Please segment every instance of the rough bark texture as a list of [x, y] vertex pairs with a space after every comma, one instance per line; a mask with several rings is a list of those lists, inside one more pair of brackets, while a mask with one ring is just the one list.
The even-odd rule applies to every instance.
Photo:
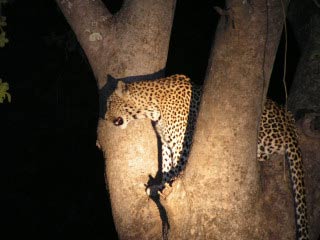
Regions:
[[[254, 6], [247, 5], [240, 1], [227, 1], [227, 7], [230, 7], [228, 23], [223, 16], [219, 24], [208, 70], [192, 151], [184, 178], [175, 183], [173, 192], [165, 203], [171, 226], [170, 238], [175, 239], [294, 239], [293, 201], [291, 211], [287, 211], [288, 204], [282, 201], [276, 204], [280, 206], [274, 209], [272, 199], [279, 199], [276, 192], [269, 195], [270, 200], [266, 200], [266, 196], [272, 191], [264, 191], [260, 182], [259, 166], [256, 158], [257, 126], [262, 104], [267, 87], [282, 29], [283, 15], [280, 1], [269, 1], [268, 8], [265, 1], [254, 1]], [[280, 209], [282, 214], [280, 220], [270, 217]], [[292, 199], [290, 191], [286, 191], [288, 198]], [[234, 28], [230, 17], [234, 18]], [[270, 26], [267, 31], [266, 26]]]
[[290, 92], [288, 106], [291, 111], [300, 119], [298, 123], [301, 137], [300, 142], [304, 159], [306, 178], [307, 202], [310, 226], [310, 239], [319, 239], [320, 235], [319, 222], [320, 224], [320, 187], [319, 183], [320, 177], [320, 156], [319, 152], [320, 142], [320, 40], [320, 8], [316, 5], [314, 1], [307, 1], [307, 2], [295, 0], [291, 4], [288, 13], [288, 18], [300, 48], [301, 56], [296, 72], [295, 78]]
[[320, 184], [319, 186], [320, 178], [320, 155], [319, 151], [320, 147], [320, 139], [318, 138], [308, 136], [305, 132], [303, 124], [307, 118], [305, 118], [298, 121], [297, 124], [299, 130], [300, 138], [300, 143], [302, 150], [305, 169], [305, 177], [307, 196], [307, 204], [309, 217], [310, 233], [310, 240], [319, 240], [320, 236], [320, 230], [319, 226], [320, 220]]
[[[303, 4], [301, 1], [294, 1], [292, 5], [288, 16], [299, 45], [301, 49], [301, 58], [296, 73], [293, 85], [291, 89], [289, 105], [291, 111], [296, 114], [303, 110], [316, 112], [320, 114], [320, 36], [320, 9], [312, 1]], [[301, 13], [301, 9], [304, 9], [303, 16], [299, 18], [305, 21], [298, 20]]]
[[[149, 74], [157, 72], [165, 67], [175, 4], [175, 0], [137, 0], [125, 1], [120, 11], [116, 15], [111, 15], [101, 1], [65, 0], [56, 0], [74, 31], [89, 60], [91, 66], [96, 77], [99, 90], [103, 89], [106, 83], [108, 74], [116, 78]], [[158, 169], [157, 140], [149, 120], [141, 121], [132, 124], [125, 130], [119, 130], [102, 120], [99, 120], [98, 129], [98, 140], [106, 159], [106, 181], [109, 188], [113, 215], [117, 231], [121, 239], [161, 239], [161, 222], [158, 210], [153, 201], [148, 201], [144, 186], [148, 181], [148, 174], [155, 176]], [[103, 99], [100, 104], [104, 104]]]

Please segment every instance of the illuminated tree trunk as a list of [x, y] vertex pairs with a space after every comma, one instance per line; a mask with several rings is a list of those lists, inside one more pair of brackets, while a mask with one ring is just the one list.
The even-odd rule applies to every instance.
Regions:
[[[261, 166], [256, 160], [257, 128], [260, 114], [282, 30], [284, 17], [281, 2], [277, 0], [269, 1], [267, 6], [265, 0], [255, 1], [253, 6], [241, 1], [227, 1], [228, 12], [218, 10], [224, 15], [219, 23], [207, 73], [197, 126], [194, 138], [194, 143], [185, 174], [181, 181], [177, 181], [175, 190], [166, 202], [165, 206], [169, 214], [172, 239], [295, 239], [293, 202], [289, 186], [285, 185], [285, 190], [277, 189], [274, 184], [268, 185], [267, 189], [263, 188], [261, 178], [265, 177], [266, 181], [271, 177], [266, 174], [261, 177]], [[290, 203], [286, 205], [282, 198], [289, 199]]]
[[[115, 78], [120, 78], [157, 73], [164, 69], [166, 63], [171, 29], [176, 0], [138, 0], [124, 1], [122, 8], [118, 13], [112, 16], [100, 0], [93, 1], [73, 0], [56, 0], [77, 37], [87, 56], [96, 78], [99, 90], [103, 96], [105, 92], [108, 74]], [[103, 120], [99, 120], [98, 133], [98, 140], [106, 160], [106, 180], [109, 190], [112, 207], [112, 211], [117, 232], [121, 239], [160, 239], [162, 228], [159, 212], [153, 201], [148, 201], [144, 186], [148, 181], [148, 174], [155, 176], [158, 169], [157, 141], [155, 133], [149, 121], [143, 120], [132, 124], [126, 129], [122, 131], [108, 124]], [[102, 96], [100, 104], [103, 116], [105, 100]]]

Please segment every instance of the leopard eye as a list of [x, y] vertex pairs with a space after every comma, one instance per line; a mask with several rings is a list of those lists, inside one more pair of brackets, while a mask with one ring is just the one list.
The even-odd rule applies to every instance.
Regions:
[[116, 126], [121, 126], [123, 123], [124, 122], [122, 117], [118, 117], [113, 120], [113, 124]]

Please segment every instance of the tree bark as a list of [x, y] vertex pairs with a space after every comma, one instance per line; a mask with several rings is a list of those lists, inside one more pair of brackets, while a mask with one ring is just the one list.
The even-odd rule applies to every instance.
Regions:
[[[299, 115], [299, 111], [316, 112], [320, 114], [320, 41], [319, 43], [320, 35], [320, 9], [312, 1], [303, 4], [299, 1], [294, 1], [290, 9], [291, 10], [288, 15], [289, 19], [292, 24], [292, 28], [294, 32], [301, 49], [301, 58], [299, 62], [293, 84], [291, 88], [289, 106], [291, 111], [295, 114]], [[302, 8], [304, 11], [303, 21], [298, 21]]]
[[288, 13], [288, 18], [300, 48], [301, 56], [290, 92], [288, 104], [289, 108], [299, 120], [297, 125], [300, 131], [300, 142], [304, 159], [306, 178], [307, 204], [309, 216], [310, 232], [310, 239], [319, 239], [320, 235], [319, 222], [320, 224], [320, 188], [319, 184], [320, 178], [320, 156], [319, 152], [320, 144], [320, 53], [320, 8], [312, 1], [303, 2], [299, 1], [292, 1]]
[[[101, 1], [65, 0], [57, 0], [58, 4], [75, 33], [87, 56], [97, 81], [100, 92], [104, 93], [108, 74], [117, 79], [132, 76], [152, 74], [164, 69], [166, 62], [175, 5], [175, 0], [137, 0], [125, 1], [120, 11], [112, 16]], [[119, 130], [100, 119], [98, 125], [98, 141], [106, 160], [106, 181], [109, 189], [115, 226], [120, 239], [160, 239], [162, 230], [159, 212], [153, 201], [148, 201], [144, 186], [148, 181], [148, 174], [155, 176], [158, 169], [157, 142], [155, 133], [149, 121], [143, 120], [134, 123], [124, 130]], [[102, 98], [100, 104], [103, 110], [106, 99]]]

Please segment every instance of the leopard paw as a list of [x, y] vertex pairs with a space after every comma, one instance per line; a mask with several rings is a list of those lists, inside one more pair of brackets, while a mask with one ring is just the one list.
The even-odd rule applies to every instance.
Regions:
[[172, 191], [172, 186], [170, 184], [166, 183], [165, 184], [161, 192], [160, 191], [160, 195], [163, 199], [167, 199], [165, 198], [168, 197]]

